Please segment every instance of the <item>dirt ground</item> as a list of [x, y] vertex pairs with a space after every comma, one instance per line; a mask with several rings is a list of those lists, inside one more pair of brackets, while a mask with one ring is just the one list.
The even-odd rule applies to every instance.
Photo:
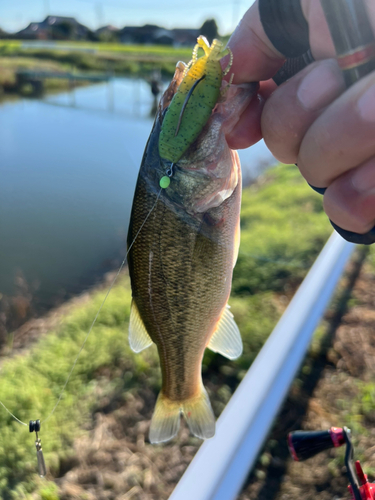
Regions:
[[[239, 500], [325, 500], [349, 498], [342, 452], [335, 450], [325, 452], [305, 462], [295, 463], [290, 458], [286, 443], [287, 432], [294, 429], [326, 429], [330, 427], [347, 425], [348, 416], [358, 402], [358, 381], [374, 380], [375, 356], [375, 276], [366, 262], [362, 265], [361, 256], [349, 269], [340, 287], [339, 296], [327, 317], [327, 327], [319, 347], [310, 354], [291, 390], [256, 466], [245, 484]], [[201, 441], [190, 436], [184, 423], [177, 439], [165, 445], [152, 446], [145, 440], [156, 397], [148, 388], [133, 395], [129, 394], [100, 401], [86, 434], [75, 442], [73, 457], [61, 464], [59, 477], [55, 477], [61, 500], [83, 499], [90, 500], [163, 500], [168, 498], [199, 447]], [[364, 434], [354, 435], [355, 449], [360, 452], [363, 468], [375, 468], [375, 432], [370, 418], [359, 418]], [[29, 322], [15, 335], [14, 344], [23, 348], [28, 333], [36, 331]], [[50, 321], [58, 321], [59, 313], [51, 314]], [[45, 330], [49, 326], [46, 320], [39, 325]], [[205, 381], [211, 393], [216, 389]]]

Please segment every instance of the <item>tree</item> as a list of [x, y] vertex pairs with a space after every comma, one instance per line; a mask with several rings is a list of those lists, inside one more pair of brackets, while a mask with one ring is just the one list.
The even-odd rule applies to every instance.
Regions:
[[200, 29], [200, 34], [204, 35], [208, 40], [211, 44], [214, 38], [217, 38], [218, 34], [218, 27], [216, 22], [215, 19], [207, 19], [203, 24]]

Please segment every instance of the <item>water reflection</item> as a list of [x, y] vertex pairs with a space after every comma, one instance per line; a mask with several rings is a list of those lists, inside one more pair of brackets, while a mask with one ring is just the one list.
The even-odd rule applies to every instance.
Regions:
[[113, 112], [133, 118], [149, 118], [150, 114], [155, 102], [155, 97], [150, 90], [150, 84], [143, 79], [116, 78], [104, 83], [82, 88], [77, 88], [70, 91], [60, 93], [57, 95], [47, 96], [43, 101], [56, 105], [96, 111], [106, 111]]

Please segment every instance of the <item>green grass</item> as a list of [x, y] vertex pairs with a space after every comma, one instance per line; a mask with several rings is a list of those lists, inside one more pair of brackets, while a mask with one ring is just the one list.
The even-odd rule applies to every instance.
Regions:
[[[72, 49], [78, 48], [81, 49], [89, 49], [108, 52], [118, 52], [132, 54], [150, 54], [171, 57], [177, 55], [187, 56], [190, 57], [191, 55], [192, 48], [186, 47], [182, 47], [176, 48], [171, 46], [155, 45], [135, 45], [115, 43], [93, 42], [61, 41], [54, 42], [54, 44], [57, 48], [62, 47], [68, 47]], [[20, 40], [0, 40], [0, 51], [4, 48], [8, 50], [20, 50], [24, 42]]]
[[[36, 58], [42, 60], [55, 61], [82, 70], [109, 71], [124, 75], [147, 75], [157, 68], [166, 76], [173, 74], [175, 66], [178, 60], [183, 60], [187, 63], [191, 58], [192, 48], [175, 48], [167, 46], [160, 46], [132, 45], [86, 42], [55, 42], [57, 49], [37, 48], [29, 49], [23, 48], [21, 41], [14, 41], [0, 40], [0, 57], [13, 57]], [[94, 52], [79, 51], [74, 49], [89, 49]]]
[[[244, 354], [238, 361], [231, 362], [209, 351], [205, 357], [203, 370], [208, 380], [216, 378], [220, 387], [212, 397], [215, 412], [219, 413], [226, 403], [234, 387], [242, 377], [275, 325], [282, 312], [277, 297], [288, 292], [301, 280], [332, 230], [321, 208], [321, 198], [306, 186], [295, 166], [281, 166], [271, 170], [263, 184], [246, 189], [243, 198], [242, 223], [242, 244], [233, 282], [233, 293], [230, 303], [243, 337]], [[42, 428], [41, 436], [47, 464], [53, 475], [58, 473], [61, 461], [72, 453], [73, 440], [91, 421], [98, 399], [115, 391], [123, 393], [147, 386], [157, 393], [160, 386], [160, 376], [156, 351], [153, 347], [136, 356], [128, 347], [127, 336], [130, 302], [130, 290], [127, 277], [123, 277], [121, 282], [112, 290], [82, 353], [59, 406], [53, 415]], [[99, 292], [92, 295], [87, 303], [76, 308], [66, 317], [57, 331], [45, 336], [29, 353], [4, 362], [1, 372], [0, 398], [22, 421], [47, 417], [54, 405], [92, 321], [103, 299], [105, 292]], [[36, 460], [34, 441], [27, 428], [19, 425], [4, 411], [0, 412], [0, 496], [5, 499], [31, 498], [31, 493], [38, 491], [40, 498], [54, 500], [58, 498], [54, 484], [40, 481], [35, 474]]]
[[[127, 278], [124, 283], [117, 286], [110, 295], [81, 355], [59, 406], [51, 418], [42, 426], [41, 435], [47, 463], [53, 474], [58, 473], [60, 461], [70, 453], [73, 439], [79, 430], [90, 418], [97, 395], [110, 394], [119, 387], [125, 392], [146, 383], [156, 388], [159, 384], [159, 374], [155, 349], [150, 349], [138, 357], [129, 350], [127, 339], [127, 326], [130, 304], [130, 290]], [[77, 308], [65, 318], [60, 330], [47, 336], [26, 356], [19, 356], [4, 363], [1, 375], [0, 398], [18, 418], [26, 422], [30, 419], [45, 419], [52, 410], [86, 334], [104, 296], [104, 292], [95, 294], [85, 306]], [[36, 465], [34, 438], [27, 429], [14, 421], [5, 411], [0, 411], [0, 426], [2, 430], [0, 437], [0, 494], [2, 498], [19, 498], [11, 493], [21, 483], [25, 493], [32, 491], [35, 486], [34, 474]], [[110, 369], [109, 377], [101, 375]]]
[[[56, 62], [57, 61], [46, 61], [35, 58], [27, 57], [0, 57], [0, 85], [13, 86], [16, 84], [16, 71], [19, 69], [35, 69], [47, 71], [67, 71], [70, 69], [69, 65]], [[61, 80], [58, 84], [62, 87], [67, 87], [67, 83]], [[50, 80], [46, 80], [47, 88], [50, 84]]]
[[250, 295], [263, 291], [280, 291], [301, 281], [332, 230], [322, 207], [322, 197], [313, 192], [303, 179], [295, 166], [285, 166], [274, 169], [267, 177], [266, 183], [261, 187], [255, 185], [247, 190], [243, 199], [241, 217], [241, 245], [238, 261], [234, 271], [233, 290], [234, 295]]
[[[71, 64], [29, 57], [0, 57], [0, 92], [3, 88], [6, 94], [0, 93], [1, 99], [14, 97], [18, 94], [26, 96], [34, 91], [31, 85], [26, 84], [20, 89], [16, 87], [16, 74], [17, 70], [35, 70], [48, 71], [67, 72], [71, 70]], [[47, 93], [70, 90], [69, 83], [66, 79], [53, 79], [49, 78], [44, 81], [44, 89]], [[86, 85], [89, 82], [81, 81], [75, 81], [74, 84], [75, 87]]]

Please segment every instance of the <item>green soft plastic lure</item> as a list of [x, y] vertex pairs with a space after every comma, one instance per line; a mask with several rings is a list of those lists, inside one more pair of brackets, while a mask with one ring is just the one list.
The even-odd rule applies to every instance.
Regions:
[[[199, 36], [192, 54], [192, 59], [185, 69], [184, 77], [165, 114], [159, 139], [159, 155], [165, 160], [175, 163], [179, 160], [191, 144], [195, 141], [208, 120], [220, 94], [220, 89], [223, 76], [228, 72], [232, 64], [232, 54], [229, 48], [223, 50], [223, 43], [214, 38], [211, 47], [205, 37]], [[231, 57], [227, 67], [223, 72], [219, 61], [229, 53]], [[204, 55], [198, 58], [198, 50], [201, 46], [204, 51]]]

